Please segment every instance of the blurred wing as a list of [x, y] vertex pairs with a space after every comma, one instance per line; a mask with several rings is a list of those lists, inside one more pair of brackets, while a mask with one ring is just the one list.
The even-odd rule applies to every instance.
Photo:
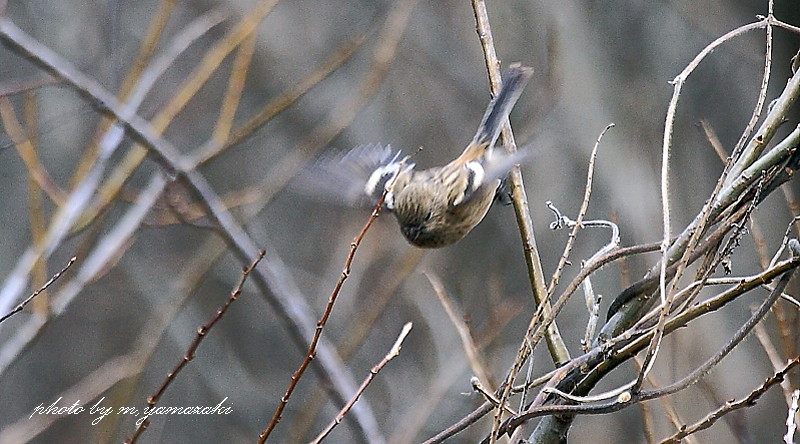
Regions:
[[290, 189], [312, 198], [335, 204], [358, 207], [369, 207], [375, 204], [380, 197], [387, 180], [396, 174], [401, 152], [393, 150], [390, 145], [370, 144], [359, 146], [344, 154], [324, 155], [302, 170], [290, 184]]
[[484, 161], [483, 165], [485, 172], [484, 181], [486, 182], [504, 178], [515, 165], [525, 162], [533, 153], [529, 150], [525, 149], [516, 151], [512, 153], [495, 151]]

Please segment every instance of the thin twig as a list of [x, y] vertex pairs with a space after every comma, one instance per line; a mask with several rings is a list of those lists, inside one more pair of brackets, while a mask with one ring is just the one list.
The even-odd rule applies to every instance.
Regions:
[[[97, 247], [82, 258], [79, 268], [52, 299], [50, 310], [50, 317], [54, 318], [63, 314], [72, 302], [88, 283], [93, 281], [120, 252], [124, 252], [136, 230], [165, 185], [164, 176], [156, 175], [157, 180], [144, 189], [136, 203], [130, 207], [110, 232], [106, 234], [97, 243]], [[37, 336], [39, 331], [46, 325], [44, 321], [37, 317], [31, 317], [26, 324], [16, 329], [12, 338], [5, 342], [0, 349], [0, 376], [11, 365], [30, 341]]]
[[[357, 322], [353, 323], [346, 335], [337, 342], [337, 352], [345, 362], [356, 353], [374, 327], [379, 318], [385, 313], [389, 303], [400, 286], [416, 268], [420, 261], [425, 255], [425, 250], [416, 248], [409, 248], [385, 269], [385, 274], [377, 281], [381, 283], [376, 286], [370, 297], [370, 302], [359, 310]], [[293, 416], [292, 422], [288, 427], [292, 430], [300, 432], [306, 430], [310, 430], [320, 410], [328, 401], [323, 387], [317, 387], [306, 399], [302, 409]], [[306, 442], [305, 434], [298, 433], [286, 438], [286, 444]], [[411, 428], [401, 427], [405, 432]], [[430, 401], [432, 397], [426, 397], [425, 401]], [[392, 438], [388, 442], [396, 442]]]
[[[233, 302], [237, 300], [249, 275], [263, 258], [266, 252], [262, 250], [249, 266], [245, 267], [242, 271], [240, 279], [232, 291], [229, 297], [223, 305], [218, 308], [215, 314], [208, 322], [197, 329], [196, 335], [193, 341], [188, 348], [181, 360], [166, 377], [156, 392], [147, 399], [147, 406], [146, 411], [152, 411], [168, 387], [176, 378], [179, 372], [196, 356], [196, 352], [199, 346], [208, 333], [224, 315]], [[143, 421], [139, 423], [133, 434], [125, 440], [125, 444], [134, 444], [150, 424], [149, 415], [145, 415]]]
[[[662, 388], [636, 392], [625, 392], [611, 402], [589, 405], [543, 405], [534, 403], [532, 407], [518, 416], [509, 420], [501, 428], [500, 432], [505, 432], [510, 429], [514, 429], [524, 422], [536, 417], [560, 414], [603, 414], [621, 410], [627, 407], [644, 401], [658, 398], [672, 394], [684, 389], [706, 374], [739, 343], [766, 314], [771, 306], [780, 295], [800, 262], [796, 257], [786, 262], [788, 269], [781, 268], [782, 275], [775, 288], [748, 320], [716, 354], [681, 380]], [[682, 324], [673, 319], [668, 324], [667, 331]], [[638, 346], [643, 347], [644, 342], [640, 342]]]
[[[689, 426], [682, 426], [679, 431], [661, 442], [661, 444], [678, 444], [688, 436], [701, 430], [711, 427], [714, 423], [725, 415], [739, 409], [753, 406], [762, 395], [771, 387], [782, 382], [789, 371], [800, 364], [800, 356], [797, 356], [772, 376], [768, 378], [764, 383], [745, 397], [737, 401], [731, 401], [727, 402], [698, 422]], [[786, 441], [788, 444], [792, 441]]]
[[334, 419], [315, 439], [310, 442], [317, 444], [324, 440], [337, 425], [341, 423], [344, 417], [350, 409], [364, 392], [368, 386], [376, 376], [390, 360], [399, 355], [402, 343], [411, 330], [412, 326], [412, 322], [407, 322], [403, 327], [393, 346], [383, 359], [371, 369], [369, 374], [362, 383], [358, 390], [343, 408], [339, 412]]
[[794, 441], [794, 434], [797, 427], [796, 415], [798, 411], [798, 405], [800, 398], [800, 389], [795, 389], [792, 394], [791, 398], [791, 402], [788, 411], [786, 423], [787, 428], [787, 432], [784, 436], [784, 444], [792, 444]]
[[37, 296], [48, 288], [66, 272], [72, 265], [76, 261], [77, 257], [72, 257], [66, 265], [65, 267], [55, 274], [44, 284], [8, 313], [0, 317], [0, 323], [1, 323], [15, 314], [23, 310], [23, 308]]
[[[548, 297], [552, 294], [568, 261], [568, 258], [573, 246], [579, 229], [583, 227], [583, 222], [590, 201], [595, 163], [600, 142], [607, 131], [615, 126], [612, 122], [604, 128], [597, 139], [590, 155], [584, 197], [581, 207], [568, 238], [567, 244], [552, 277], [548, 290]], [[588, 349], [590, 339], [594, 334], [597, 320], [599, 317], [599, 298], [594, 297], [594, 293], [592, 289], [591, 282], [588, 278], [584, 281], [584, 287], [587, 304], [587, 308], [589, 312], [589, 320], [583, 342], [584, 349]], [[614, 238], [613, 248], [618, 247], [619, 241], [618, 233]], [[598, 257], [605, 253], [604, 249], [597, 252], [592, 258]], [[560, 224], [562, 221], [557, 212], [557, 224]], [[612, 224], [612, 227], [616, 228], [616, 224]], [[549, 200], [547, 206], [551, 206]]]
[[[766, 45], [764, 71], [757, 101], [750, 119], [731, 153], [730, 157], [735, 163], [741, 156], [746, 144], [757, 124], [766, 101], [767, 94], [771, 71], [773, 42], [773, 28], [771, 24], [766, 25]], [[769, 0], [768, 5], [768, 19], [774, 19], [774, 0]]]
[[[782, 357], [772, 341], [766, 327], [762, 322], [754, 327], [754, 334], [759, 343], [767, 356], [774, 371], [778, 371], [785, 363], [785, 358]], [[790, 404], [791, 392], [791, 381], [784, 381], [786, 382], [781, 384], [783, 390], [786, 403], [788, 405]]]
[[[548, 294], [552, 294], [568, 261], [568, 258], [573, 246], [579, 229], [582, 228], [582, 223], [588, 208], [591, 195], [595, 163], [600, 142], [605, 134], [616, 125], [610, 122], [601, 132], [594, 145], [590, 155], [589, 160], [586, 183], [584, 191], [584, 197], [577, 217], [568, 238], [567, 243], [548, 287]], [[554, 229], [551, 225], [551, 229]]]
[[[350, 245], [350, 250], [346, 258], [343, 270], [329, 298], [324, 311], [317, 324], [304, 359], [292, 376], [290, 382], [275, 411], [268, 425], [260, 434], [258, 443], [263, 444], [281, 419], [282, 413], [299, 381], [310, 364], [316, 353], [316, 348], [324, 328], [332, 312], [333, 306], [345, 281], [351, 273], [351, 266], [357, 250], [367, 231], [379, 215], [388, 191], [395, 184], [393, 179], [391, 183], [386, 187], [367, 221]], [[401, 166], [405, 159], [401, 162]]]
[[473, 376], [470, 380], [470, 382], [474, 390], [477, 392], [493, 405], [496, 408], [501, 408], [511, 415], [515, 415], [518, 413], [506, 404], [501, 406], [500, 402], [493, 393], [490, 393], [483, 385], [477, 377]]
[[[534, 298], [539, 307], [549, 314], [549, 305], [541, 261], [536, 244], [535, 236], [520, 168], [516, 166], [509, 174], [513, 202], [519, 228], [523, 243], [525, 257]], [[500, 79], [500, 62], [496, 53], [486, 6], [483, 0], [471, 0], [476, 21], [476, 27], [493, 92], [498, 90]], [[527, 332], [532, 330], [533, 324], [530, 325], [519, 349], [517, 356], [502, 385], [503, 389], [500, 398], [501, 406], [507, 402], [514, 379], [532, 350], [528, 348]], [[557, 365], [570, 359], [568, 350], [554, 322], [547, 326], [546, 338], [552, 361]], [[503, 142], [509, 151], [516, 151], [516, 146], [510, 124], [505, 124], [502, 133]], [[496, 439], [496, 432], [503, 410], [497, 409], [490, 440], [493, 444]]]
[[784, 250], [787, 246], [790, 239], [791, 239], [790, 235], [796, 223], [800, 221], [800, 215], [796, 215], [788, 225], [781, 242], [780, 248], [776, 252], [771, 260], [769, 265], [772, 266], [778, 261]]
[[[567, 227], [573, 228], [572, 234], [576, 233], [576, 228], [604, 227], [612, 229], [611, 239], [600, 249], [582, 264], [591, 263], [613, 251], [619, 248], [620, 238], [618, 225], [610, 221], [605, 220], [575, 221], [564, 215], [548, 200], [545, 205], [554, 213], [556, 220], [550, 224], [550, 228], [555, 230]], [[595, 295], [590, 278], [587, 276], [583, 282], [586, 303], [589, 317], [582, 345], [585, 352], [591, 345], [591, 338], [594, 337], [594, 333], [599, 316], [599, 311], [600, 297]], [[562, 260], [567, 256], [562, 255]], [[582, 208], [582, 212], [585, 212], [585, 208]]]
[[[446, 360], [445, 364], [438, 369], [435, 375], [431, 376], [425, 386], [421, 389], [425, 396], [419, 397], [413, 405], [409, 407], [403, 419], [396, 423], [396, 432], [390, 435], [389, 443], [402, 443], [415, 441], [421, 432], [429, 425], [431, 416], [439, 409], [444, 398], [452, 394], [450, 388], [459, 383], [461, 376], [467, 368], [467, 359], [463, 355], [457, 354]], [[504, 327], [515, 318], [512, 313], [505, 313], [490, 325], [483, 329], [483, 333], [480, 337], [481, 341], [477, 344], [480, 350], [490, 345], [504, 332]], [[492, 410], [492, 403], [488, 401], [482, 405], [489, 407], [489, 410], [483, 410], [484, 414], [468, 415], [472, 418], [460, 423], [464, 428], [472, 419], [476, 419]], [[515, 306], [512, 310], [516, 313], [519, 309]], [[491, 396], [496, 400], [496, 393]], [[499, 405], [499, 401], [493, 405]]]
[[484, 388], [494, 391], [493, 381], [491, 380], [487, 366], [480, 354], [469, 327], [463, 319], [459, 317], [440, 279], [434, 274], [426, 271], [424, 274], [428, 279], [431, 284], [438, 299], [445, 311], [450, 321], [455, 327], [460, 339], [469, 363], [472, 370]]
[[475, 423], [495, 409], [495, 405], [491, 401], [486, 401], [473, 411], [459, 421], [440, 432], [438, 434], [423, 442], [423, 444], [439, 444], [444, 442], [466, 428]]
[[[159, 136], [149, 123], [124, 106], [109, 92], [88, 76], [80, 72], [70, 63], [25, 33], [10, 20], [0, 17], [0, 40], [14, 51], [29, 58], [34, 62], [60, 78], [102, 112], [112, 115], [135, 140], [143, 144], [162, 168], [170, 180], [176, 176], [182, 179], [205, 209], [212, 223], [218, 225], [218, 232], [241, 262], [247, 263], [258, 253], [259, 247], [227, 210], [217, 194], [202, 174], [186, 167], [185, 159], [172, 144]], [[305, 344], [310, 332], [304, 327], [312, 322], [310, 312], [290, 274], [280, 258], [274, 254], [264, 260], [252, 276], [263, 297], [286, 321], [287, 328], [296, 344]], [[352, 378], [330, 346], [323, 341], [318, 348], [316, 369], [334, 399], [344, 402], [354, 390]], [[21, 292], [32, 264], [41, 256], [41, 252], [29, 249], [18, 262], [0, 294], [0, 298], [14, 298]], [[365, 403], [352, 409], [359, 434], [366, 440], [382, 440], [375, 417]], [[18, 353], [19, 348], [32, 340], [33, 334], [41, 328], [40, 323], [19, 334], [14, 353]], [[151, 179], [154, 188], [162, 189], [168, 179], [160, 172]], [[58, 230], [59, 237], [66, 233]]]

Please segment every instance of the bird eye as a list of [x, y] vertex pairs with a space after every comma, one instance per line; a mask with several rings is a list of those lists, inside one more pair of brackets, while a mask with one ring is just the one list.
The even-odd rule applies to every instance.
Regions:
[[425, 221], [429, 221], [432, 217], [432, 212], [429, 211], [426, 216], [425, 219]]

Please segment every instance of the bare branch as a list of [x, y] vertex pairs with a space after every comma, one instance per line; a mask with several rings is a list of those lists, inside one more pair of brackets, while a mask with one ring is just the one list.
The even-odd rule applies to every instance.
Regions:
[[784, 436], [784, 444], [792, 444], [794, 441], [794, 435], [797, 425], [796, 419], [795, 418], [798, 411], [798, 402], [800, 399], [800, 389], [795, 389], [792, 394], [791, 403], [788, 411], [786, 423], [787, 427], [787, 432]]
[[44, 284], [39, 289], [35, 291], [28, 297], [8, 313], [0, 317], [0, 323], [1, 323], [20, 311], [37, 296], [48, 288], [64, 274], [72, 265], [77, 259], [76, 257], [72, 257], [66, 265], [65, 267], [55, 274]]
[[361, 385], [356, 393], [340, 411], [329, 425], [311, 442], [317, 444], [326, 438], [337, 425], [341, 423], [344, 417], [350, 409], [356, 402], [366, 389], [367, 387], [388, 362], [399, 355], [402, 343], [411, 330], [412, 326], [412, 322], [407, 322], [390, 350], [383, 359], [370, 370], [370, 373]]
[[486, 364], [478, 351], [478, 347], [474, 341], [468, 325], [464, 321], [457, 313], [440, 279], [434, 274], [430, 272], [424, 272], [434, 290], [437, 297], [451, 322], [455, 327], [460, 339], [471, 368], [481, 385], [489, 390], [494, 390], [493, 383], [489, 375], [489, 371]]
[[[760, 386], [754, 390], [744, 398], [737, 401], [730, 401], [721, 406], [716, 410], [708, 414], [705, 418], [690, 426], [681, 427], [681, 430], [668, 438], [662, 441], [662, 444], [678, 444], [688, 436], [701, 430], [706, 429], [714, 425], [714, 423], [725, 415], [736, 410], [753, 406], [762, 395], [771, 387], [782, 382], [789, 371], [800, 364], [800, 356], [793, 359], [775, 374], [769, 378]], [[789, 418], [793, 421], [793, 414]], [[789, 439], [786, 443], [792, 443]], [[787, 425], [789, 424], [789, 420], [787, 420]]]
[[[192, 170], [172, 144], [158, 136], [152, 127], [129, 108], [120, 104], [115, 97], [86, 75], [82, 74], [71, 64], [27, 35], [12, 22], [0, 17], [0, 41], [62, 78], [95, 106], [104, 112], [111, 114], [136, 140], [143, 144], [171, 178], [179, 177], [186, 183], [205, 208], [212, 222], [218, 226], [218, 231], [242, 261], [249, 261], [260, 249], [228, 211], [206, 179], [199, 172]], [[306, 318], [307, 310], [298, 310], [298, 303], [295, 299], [299, 293], [279, 258], [274, 255], [267, 256], [252, 276], [268, 302], [281, 313], [285, 315], [287, 326], [295, 341], [302, 344], [305, 340], [305, 325], [300, 318]], [[344, 393], [353, 393], [348, 387], [352, 379], [332, 349], [323, 343], [317, 355], [318, 369], [323, 378], [332, 383], [334, 397], [345, 399]], [[26, 274], [19, 271], [30, 269], [41, 254], [38, 250], [29, 250], [20, 260], [12, 273], [13, 281], [7, 283], [0, 297], [13, 298], [21, 290]], [[371, 439], [381, 439], [373, 415], [366, 409], [353, 415], [363, 434]], [[59, 236], [65, 236], [74, 219], [70, 214], [54, 233]], [[95, 166], [98, 174], [102, 170], [103, 162], [96, 162]], [[83, 205], [75, 205], [70, 208], [81, 208]]]
[[[176, 379], [179, 372], [196, 356], [196, 352], [199, 346], [208, 333], [225, 314], [232, 303], [236, 301], [240, 295], [247, 278], [257, 265], [264, 258], [265, 252], [262, 250], [249, 266], [245, 267], [242, 271], [240, 279], [232, 291], [229, 297], [223, 305], [218, 308], [215, 314], [208, 322], [197, 329], [196, 336], [185, 353], [182, 359], [169, 373], [155, 393], [147, 398], [147, 407], [146, 411], [152, 411], [155, 406], [171, 383]], [[150, 424], [149, 415], [146, 415], [142, 421], [138, 425], [133, 434], [125, 440], [126, 444], [134, 444]]]
[[[332, 312], [333, 306], [345, 281], [351, 273], [351, 266], [357, 250], [367, 231], [379, 215], [388, 191], [392, 188], [398, 176], [396, 174], [391, 183], [386, 186], [371, 215], [361, 230], [351, 243], [349, 253], [345, 260], [344, 268], [329, 298], [324, 311], [317, 323], [304, 360], [292, 375], [290, 382], [275, 411], [268, 425], [259, 436], [258, 444], [263, 444], [281, 419], [282, 413], [299, 381], [315, 356], [318, 343], [324, 327]], [[408, 156], [400, 162], [400, 169], [408, 158]]]

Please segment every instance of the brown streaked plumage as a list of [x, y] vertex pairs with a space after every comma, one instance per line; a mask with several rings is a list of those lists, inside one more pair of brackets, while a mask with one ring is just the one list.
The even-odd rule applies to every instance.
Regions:
[[[492, 159], [492, 150], [503, 124], [532, 74], [532, 68], [517, 66], [510, 67], [504, 76], [500, 91], [489, 105], [473, 140], [456, 159], [444, 166], [416, 172], [412, 167], [399, 169], [397, 178], [387, 197], [387, 206], [396, 216], [402, 232], [409, 242], [419, 247], [436, 248], [449, 245], [461, 239], [482, 221], [494, 201], [501, 178], [519, 158], [507, 156], [501, 159]], [[374, 195], [383, 193], [382, 187], [367, 188], [365, 192]], [[382, 174], [385, 169], [372, 174]], [[391, 175], [384, 183], [390, 183]]]
[[494, 201], [500, 183], [511, 167], [522, 159], [523, 153], [506, 154], [502, 153], [493, 154], [493, 148], [503, 125], [533, 72], [532, 68], [515, 65], [510, 66], [503, 77], [500, 90], [489, 104], [473, 139], [456, 159], [443, 166], [417, 171], [411, 162], [389, 146], [369, 145], [358, 147], [332, 162], [330, 158], [319, 160], [300, 181], [303, 189], [316, 188], [315, 194], [327, 195], [332, 199], [353, 204], [368, 198], [374, 203], [386, 190], [385, 207], [395, 214], [403, 234], [411, 244], [425, 248], [436, 248], [449, 245], [461, 239], [482, 221]]

